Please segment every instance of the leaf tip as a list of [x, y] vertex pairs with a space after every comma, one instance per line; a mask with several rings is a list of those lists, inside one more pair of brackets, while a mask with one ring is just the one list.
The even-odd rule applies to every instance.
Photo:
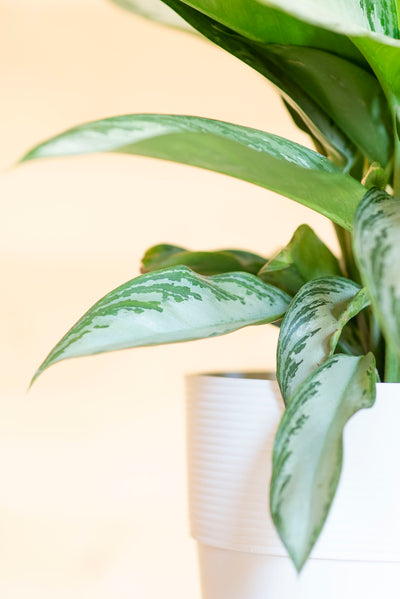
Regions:
[[293, 563], [295, 568], [298, 575], [300, 575], [307, 560], [309, 556], [309, 551], [307, 554], [301, 555], [297, 555], [293, 553], [289, 552], [290, 557]]
[[17, 161], [15, 164], [16, 167], [21, 165], [25, 163], [34, 159], [35, 157], [35, 149], [32, 149], [27, 152], [19, 159]]
[[34, 384], [45, 368], [44, 369], [43, 365], [39, 367], [34, 374], [29, 384], [27, 391], [29, 392]]

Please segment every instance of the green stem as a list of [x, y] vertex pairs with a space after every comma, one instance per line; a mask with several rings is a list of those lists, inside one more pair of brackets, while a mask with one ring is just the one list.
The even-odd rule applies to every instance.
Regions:
[[387, 342], [386, 345], [385, 368], [384, 379], [385, 382], [392, 382], [396, 383], [400, 382], [400, 366], [399, 357], [396, 350], [393, 347], [390, 342]]
[[351, 233], [339, 225], [334, 224], [336, 234], [338, 239], [342, 254], [344, 265], [345, 270], [347, 276], [359, 284], [361, 284], [361, 279], [359, 271], [355, 261], [353, 252], [352, 243]]
[[367, 313], [369, 337], [368, 350], [374, 354], [376, 361], [376, 366], [381, 380], [384, 381], [385, 361], [386, 343], [377, 320], [373, 311], [372, 307], [369, 307], [366, 312]]
[[[360, 284], [361, 282], [359, 271], [354, 258], [351, 233], [339, 225], [334, 224], [336, 235], [342, 252], [343, 264], [346, 276]], [[360, 182], [363, 178], [366, 170], [368, 168], [368, 164], [363, 155], [359, 152], [353, 165], [349, 173], [351, 177]]]
[[[400, 382], [400, 364], [399, 355], [389, 340], [386, 340], [385, 365], [385, 382]], [[397, 132], [396, 113], [396, 103], [392, 97], [392, 109], [394, 125], [394, 154], [393, 177], [393, 193], [396, 197], [400, 195], [400, 140]]]

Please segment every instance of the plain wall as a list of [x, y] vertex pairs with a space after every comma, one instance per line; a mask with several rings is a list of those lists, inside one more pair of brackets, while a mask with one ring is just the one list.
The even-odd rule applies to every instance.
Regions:
[[0, 114], [0, 263], [2, 279], [0, 301], [0, 597], [7, 599], [175, 598], [199, 598], [194, 546], [188, 535], [185, 482], [183, 377], [186, 372], [243, 369], [274, 369], [277, 330], [272, 327], [249, 328], [222, 338], [158, 348], [139, 349], [65, 362], [47, 371], [27, 395], [30, 376], [57, 340], [97, 298], [139, 273], [140, 257], [147, 247], [163, 241], [198, 249], [239, 247], [269, 256], [288, 241], [297, 226], [307, 221], [332, 245], [331, 225], [324, 219], [278, 195], [221, 175], [153, 160], [115, 155], [44, 161], [14, 168], [15, 161], [33, 144], [79, 122], [119, 114], [145, 112], [197, 114], [263, 129], [303, 143], [309, 143], [292, 125], [272, 87], [258, 75], [222, 51], [193, 36], [168, 30], [133, 16], [102, 0], [0, 0], [1, 109]]

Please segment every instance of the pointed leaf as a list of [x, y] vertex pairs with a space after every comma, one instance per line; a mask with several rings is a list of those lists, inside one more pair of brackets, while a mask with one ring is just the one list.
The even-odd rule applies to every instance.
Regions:
[[197, 117], [162, 115], [130, 115], [91, 122], [69, 130], [47, 141], [30, 151], [23, 160], [56, 156], [76, 155], [97, 152], [121, 152], [159, 158], [200, 167], [229, 175], [275, 191], [314, 209], [345, 228], [351, 229], [355, 209], [365, 190], [363, 186], [349, 176], [344, 174], [327, 159], [313, 151], [279, 137], [256, 130], [232, 124]]
[[361, 357], [354, 357], [339, 355], [333, 356], [305, 381], [294, 395], [282, 418], [275, 441], [273, 455], [273, 473], [271, 483], [270, 500], [271, 514], [276, 527], [296, 567], [300, 571], [311, 551], [323, 527], [337, 487], [342, 465], [342, 443], [343, 428], [351, 416], [360, 409], [370, 407], [374, 404], [376, 375], [373, 354]]
[[290, 403], [294, 394], [299, 387], [307, 378], [314, 371], [334, 353], [341, 332], [346, 323], [360, 311], [368, 305], [368, 299], [365, 291], [361, 291], [358, 285], [347, 279], [339, 277], [327, 277], [311, 281], [303, 286], [291, 303], [283, 320], [278, 344], [277, 363], [277, 376], [281, 391], [286, 404]]
[[124, 284], [108, 294], [94, 305], [72, 328], [54, 348], [39, 369], [34, 378], [51, 365], [65, 359], [133, 347], [186, 341], [225, 334], [246, 326], [271, 322], [279, 319], [284, 313], [291, 299], [285, 293], [261, 282], [257, 277], [247, 273], [231, 273], [207, 278], [196, 274], [186, 267], [176, 267], [143, 275]]
[[295, 295], [307, 281], [324, 276], [342, 276], [342, 272], [337, 259], [333, 254], [308, 225], [301, 225], [295, 232], [288, 245], [275, 256], [269, 260], [257, 275], [264, 281], [282, 289], [291, 295]]
[[400, 264], [399, 260], [400, 252], [400, 199], [389, 195], [385, 191], [373, 188], [364, 197], [357, 210], [354, 223], [354, 251], [363, 281], [370, 294], [375, 313], [386, 338], [397, 351], [400, 357]]

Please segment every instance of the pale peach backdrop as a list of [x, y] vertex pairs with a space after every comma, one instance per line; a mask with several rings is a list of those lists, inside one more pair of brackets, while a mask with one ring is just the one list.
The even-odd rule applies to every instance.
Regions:
[[275, 194], [226, 177], [166, 163], [115, 155], [42, 162], [11, 168], [24, 151], [35, 142], [81, 121], [130, 112], [156, 112], [197, 114], [261, 128], [302, 142], [270, 86], [261, 77], [219, 50], [187, 34], [168, 31], [126, 13], [103, 0], [0, 0], [0, 79], [1, 83], [0, 142], [1, 377], [0, 400], [0, 598], [5, 599], [109, 599], [132, 598], [199, 599], [194, 543], [188, 537], [185, 483], [183, 374], [190, 371], [274, 368], [276, 332], [272, 327], [247, 329], [223, 338], [161, 348], [135, 350], [63, 363], [49, 370], [27, 395], [29, 378], [52, 345], [95, 299], [137, 274], [142, 250], [162, 240], [198, 249], [237, 246], [269, 255], [288, 239], [298, 224], [309, 221], [331, 243], [332, 233], [328, 221]]

